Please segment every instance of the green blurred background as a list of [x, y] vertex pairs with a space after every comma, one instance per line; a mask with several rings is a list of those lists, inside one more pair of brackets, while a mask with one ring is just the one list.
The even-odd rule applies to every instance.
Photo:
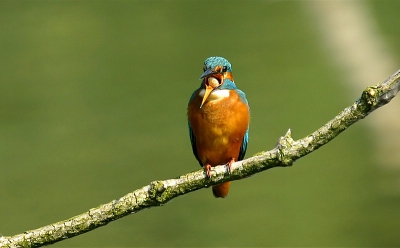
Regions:
[[[23, 1], [0, 1], [0, 234], [8, 236], [68, 218], [115, 199], [154, 180], [169, 179], [199, 168], [190, 148], [186, 118], [186, 105], [191, 94], [199, 85], [203, 62], [209, 56], [222, 55], [232, 63], [236, 83], [247, 95], [252, 113], [250, 140], [247, 156], [273, 148], [278, 138], [291, 128], [294, 139], [301, 138], [321, 126], [358, 98], [358, 94], [349, 93], [339, 69], [332, 62], [322, 42], [315, 22], [302, 1]], [[119, 220], [86, 234], [58, 243], [54, 247], [89, 246], [168, 246], [172, 247], [203, 246], [395, 246], [400, 244], [400, 194], [383, 194], [378, 185], [389, 175], [382, 173], [374, 157], [373, 140], [366, 125], [361, 121], [326, 146], [295, 163], [293, 167], [274, 169], [232, 184], [229, 197], [223, 200], [213, 198], [211, 189], [200, 190], [178, 198], [163, 207], [153, 208]], [[368, 2], [380, 32], [388, 43], [392, 54], [398, 59], [400, 39], [398, 12], [400, 1]], [[366, 81], [365, 86], [377, 83]]]

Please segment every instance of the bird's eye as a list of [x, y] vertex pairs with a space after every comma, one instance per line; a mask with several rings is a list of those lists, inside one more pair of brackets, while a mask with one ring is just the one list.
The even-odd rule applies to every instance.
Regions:
[[206, 65], [203, 66], [203, 70], [205, 73], [206, 69]]
[[222, 71], [222, 72], [226, 72], [227, 70], [227, 66], [223, 66]]

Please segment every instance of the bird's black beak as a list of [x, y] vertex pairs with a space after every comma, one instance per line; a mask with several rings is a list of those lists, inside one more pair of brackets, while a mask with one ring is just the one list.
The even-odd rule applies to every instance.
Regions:
[[210, 75], [218, 73], [214, 71], [210, 68], [208, 69], [201, 75], [200, 79], [202, 79]]

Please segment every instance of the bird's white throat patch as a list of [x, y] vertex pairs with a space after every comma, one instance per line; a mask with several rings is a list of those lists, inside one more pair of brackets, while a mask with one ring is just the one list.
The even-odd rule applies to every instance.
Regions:
[[[220, 99], [229, 97], [229, 90], [215, 90], [209, 95], [208, 100], [218, 100]], [[205, 93], [205, 89], [203, 89], [199, 92], [199, 96], [202, 97], [203, 97]]]

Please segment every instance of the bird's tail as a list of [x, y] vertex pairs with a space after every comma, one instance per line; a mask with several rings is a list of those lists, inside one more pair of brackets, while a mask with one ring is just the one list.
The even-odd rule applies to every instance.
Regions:
[[212, 187], [212, 191], [214, 196], [217, 198], [223, 198], [227, 197], [229, 191], [230, 185], [231, 182], [226, 182]]

